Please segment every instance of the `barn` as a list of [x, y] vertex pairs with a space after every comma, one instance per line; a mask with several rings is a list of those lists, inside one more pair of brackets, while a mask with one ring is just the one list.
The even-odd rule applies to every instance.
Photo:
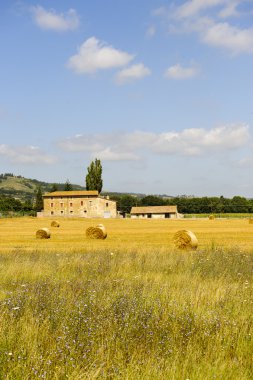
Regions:
[[177, 218], [181, 216], [182, 215], [179, 215], [177, 210], [177, 206], [173, 205], [174, 206], [154, 206], [136, 207], [132, 207], [131, 212], [131, 218], [151, 218], [155, 219], [172, 218]]
[[109, 199], [109, 197], [103, 197], [99, 195], [98, 191], [56, 191], [54, 192], [46, 193], [43, 195], [44, 209], [41, 216], [52, 216], [94, 218], [115, 218], [117, 215], [116, 202]]

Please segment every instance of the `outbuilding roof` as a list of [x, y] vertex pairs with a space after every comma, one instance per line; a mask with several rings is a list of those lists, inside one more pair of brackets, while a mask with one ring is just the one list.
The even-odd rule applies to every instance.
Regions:
[[131, 214], [156, 214], [173, 213], [177, 213], [177, 206], [173, 205], [171, 206], [154, 206], [136, 207], [132, 207], [131, 212]]

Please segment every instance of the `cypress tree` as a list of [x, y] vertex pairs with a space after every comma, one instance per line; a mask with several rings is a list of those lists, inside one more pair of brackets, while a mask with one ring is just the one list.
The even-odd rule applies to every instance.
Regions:
[[41, 187], [38, 187], [36, 192], [35, 201], [34, 210], [38, 212], [41, 212], [39, 211], [43, 210], [43, 200]]
[[102, 174], [102, 167], [101, 162], [100, 160], [96, 158], [95, 160], [91, 162], [91, 163], [87, 169], [88, 172], [86, 176], [86, 190], [97, 190], [99, 194], [102, 190], [103, 185]]

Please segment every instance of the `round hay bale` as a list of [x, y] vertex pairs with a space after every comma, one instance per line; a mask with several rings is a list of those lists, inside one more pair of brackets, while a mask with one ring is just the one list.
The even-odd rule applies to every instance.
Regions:
[[249, 220], [249, 224], [253, 224], [253, 218], [250, 218]]
[[197, 249], [198, 243], [198, 241], [194, 233], [190, 231], [184, 230], [178, 230], [174, 236], [174, 243], [177, 249]]
[[36, 238], [39, 239], [49, 239], [51, 235], [50, 230], [47, 228], [43, 228], [38, 230], [37, 230], [36, 234]]
[[87, 228], [86, 233], [86, 237], [90, 238], [91, 239], [105, 239], [107, 237], [107, 233], [105, 228], [104, 225], [100, 224], [95, 227], [91, 227]]
[[103, 234], [107, 235], [106, 229], [104, 225], [103, 224], [99, 224], [95, 227], [98, 228], [99, 228], [105, 233]]
[[60, 226], [59, 222], [54, 220], [54, 221], [51, 222], [51, 227], [59, 227]]
[[209, 215], [208, 219], [209, 217], [209, 220], [214, 220], [215, 219], [215, 215]]

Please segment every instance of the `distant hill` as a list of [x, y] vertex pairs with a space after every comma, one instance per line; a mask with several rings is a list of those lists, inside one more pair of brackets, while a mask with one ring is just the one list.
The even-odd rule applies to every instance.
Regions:
[[[51, 191], [53, 185], [56, 184], [58, 191], [64, 190], [65, 184], [66, 183], [50, 183], [34, 179], [26, 178], [20, 175], [15, 175], [11, 173], [6, 173], [4, 174], [0, 174], [0, 195], [4, 195], [8, 196], [13, 197], [22, 201], [33, 200], [38, 187], [41, 187], [42, 193]], [[102, 195], [108, 195], [111, 197], [116, 196], [120, 196], [128, 194], [140, 198], [145, 197], [145, 194], [128, 193], [112, 192], [102, 192]], [[71, 184], [74, 190], [85, 190], [85, 187], [79, 186], [81, 185]]]
[[[50, 183], [37, 180], [33, 179], [26, 178], [20, 175], [15, 175], [11, 173], [7, 173], [3, 174], [0, 174], [0, 195], [4, 195], [8, 196], [13, 197], [22, 201], [33, 200], [38, 187], [41, 187], [42, 193], [51, 191], [53, 185], [56, 184], [58, 191], [64, 190], [65, 183]], [[130, 193], [120, 192], [114, 192], [104, 191], [100, 194], [104, 195], [108, 195], [113, 198], [114, 197], [119, 197], [123, 195], [130, 195], [137, 198], [144, 198], [148, 194], [128, 192]], [[75, 184], [71, 184], [74, 190], [85, 190], [85, 187]], [[165, 199], [174, 197], [165, 194], [161, 195], [155, 195], [158, 197], [165, 198]]]
[[[38, 188], [41, 187], [42, 193], [50, 191], [54, 183], [49, 183], [41, 181], [35, 179], [31, 179], [20, 176], [20, 175], [16, 176], [11, 173], [6, 173], [4, 174], [0, 174], [0, 195], [4, 195], [13, 197], [19, 199], [23, 201], [33, 199]], [[85, 188], [79, 185], [71, 184], [74, 190], [85, 190]], [[64, 189], [65, 183], [55, 183], [59, 191]]]

